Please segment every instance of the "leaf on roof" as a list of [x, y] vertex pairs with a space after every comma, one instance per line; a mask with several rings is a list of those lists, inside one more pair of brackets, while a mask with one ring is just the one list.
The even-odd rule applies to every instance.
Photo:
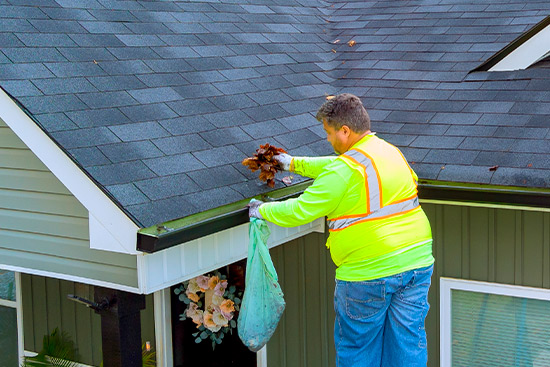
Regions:
[[331, 52], [336, 53], [336, 50], [335, 49], [331, 49]]
[[330, 100], [334, 98], [336, 96], [332, 95], [326, 95], [326, 100]]
[[273, 188], [275, 184], [275, 180], [274, 178], [277, 171], [283, 171], [278, 162], [272, 159], [275, 154], [287, 153], [284, 149], [276, 147], [267, 143], [264, 145], [260, 145], [260, 147], [252, 157], [246, 158], [242, 161], [242, 164], [254, 172], [260, 169], [259, 180], [266, 182], [269, 187]]
[[331, 43], [336, 44], [340, 42], [340, 39], [337, 39], [335, 40]]
[[489, 171], [495, 171], [500, 167], [497, 165], [491, 167], [490, 166]]
[[292, 180], [293, 176], [285, 176], [282, 180], [282, 182], [286, 184], [286, 185], [290, 185], [292, 182]]
[[356, 43], [356, 41], [354, 40], [350, 40], [349, 42], [348, 40], [348, 45], [349, 47], [353, 47]]

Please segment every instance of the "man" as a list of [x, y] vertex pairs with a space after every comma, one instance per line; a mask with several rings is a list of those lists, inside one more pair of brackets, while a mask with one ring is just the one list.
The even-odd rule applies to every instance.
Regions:
[[397, 148], [374, 135], [370, 130], [370, 119], [359, 98], [350, 94], [341, 94], [325, 102], [315, 116], [323, 125], [328, 140], [339, 157], [298, 158], [283, 154], [274, 157], [283, 169], [316, 179], [300, 197], [280, 202], [264, 203], [256, 200], [249, 205], [249, 214], [285, 227], [301, 225], [327, 215], [330, 234], [326, 244], [336, 265], [336, 285], [334, 302], [336, 314], [334, 335], [336, 352], [336, 365], [342, 367], [366, 366], [401, 367], [427, 366], [427, 345], [424, 323], [429, 307], [427, 297], [433, 269], [432, 240], [430, 225], [418, 202], [417, 191], [417, 177]]

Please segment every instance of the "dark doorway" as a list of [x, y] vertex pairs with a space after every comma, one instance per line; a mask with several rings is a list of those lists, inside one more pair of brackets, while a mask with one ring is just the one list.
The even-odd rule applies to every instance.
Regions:
[[[171, 287], [172, 334], [174, 365], [176, 367], [190, 366], [195, 365], [209, 367], [225, 367], [229, 366], [248, 367], [256, 367], [256, 353], [251, 352], [248, 348], [243, 345], [237, 334], [237, 329], [233, 329], [232, 334], [226, 334], [221, 344], [215, 346], [213, 351], [211, 341], [208, 339], [196, 344], [194, 334], [197, 330], [196, 326], [189, 317], [182, 321], [179, 316], [184, 313], [187, 306], [185, 303], [180, 301], [174, 291], [179, 285]], [[217, 270], [227, 276], [228, 283], [235, 286], [242, 291], [244, 291], [244, 284], [246, 264], [246, 260], [244, 260]]]

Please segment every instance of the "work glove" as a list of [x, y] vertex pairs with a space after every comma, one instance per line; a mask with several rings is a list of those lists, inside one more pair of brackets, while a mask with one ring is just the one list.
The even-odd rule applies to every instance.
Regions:
[[249, 217], [253, 217], [261, 219], [263, 219], [263, 218], [259, 211], [259, 207], [265, 202], [259, 200], [253, 199], [246, 205], [249, 209]]
[[290, 171], [290, 168], [293, 157], [290, 155], [285, 153], [281, 153], [283, 154], [274, 155], [272, 159], [277, 162], [282, 169], [286, 171]]

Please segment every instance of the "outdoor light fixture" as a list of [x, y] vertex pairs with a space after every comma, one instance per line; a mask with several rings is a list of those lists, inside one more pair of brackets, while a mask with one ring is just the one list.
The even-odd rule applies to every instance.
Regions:
[[102, 311], [107, 309], [111, 306], [111, 302], [108, 299], [104, 298], [104, 300], [100, 303], [99, 304], [95, 302], [89, 300], [82, 297], [71, 294], [68, 294], [67, 297], [68, 299], [87, 306], [87, 307], [91, 308], [96, 311]]

